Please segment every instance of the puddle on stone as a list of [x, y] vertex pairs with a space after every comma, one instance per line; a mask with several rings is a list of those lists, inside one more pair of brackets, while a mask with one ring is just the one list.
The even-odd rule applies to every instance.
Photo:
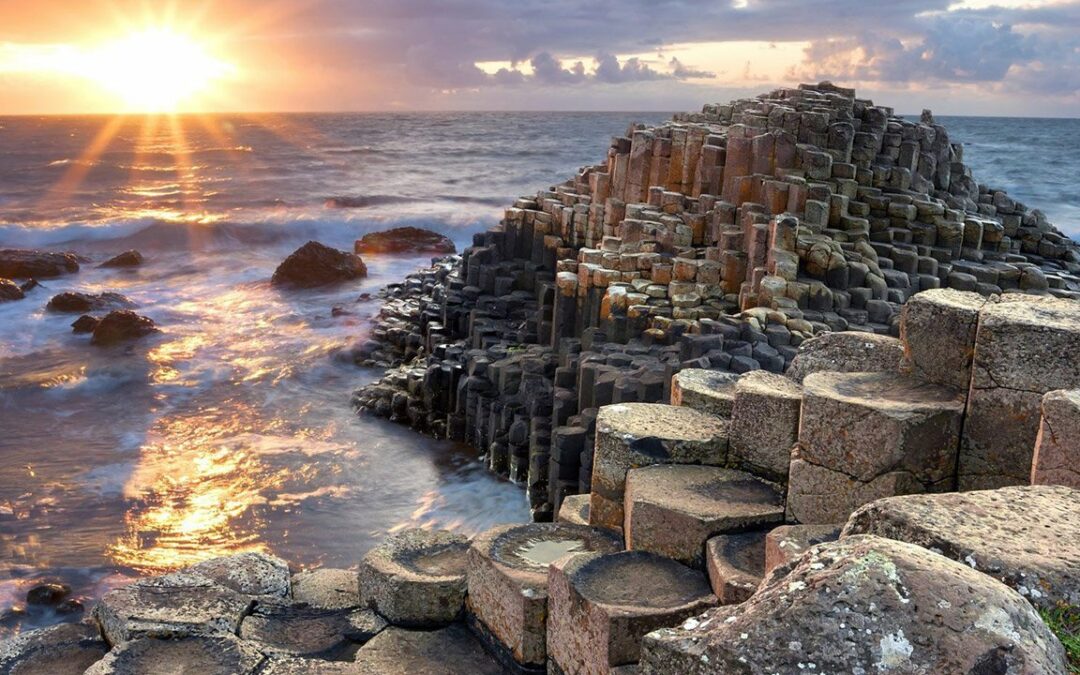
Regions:
[[570, 553], [582, 552], [586, 550], [585, 541], [578, 539], [556, 539], [552, 540], [533, 538], [523, 542], [514, 553], [517, 558], [531, 566], [545, 568], [558, 559]]
[[425, 574], [446, 576], [445, 575], [465, 574], [466, 566], [466, 547], [448, 547], [441, 550], [430, 552], [426, 552], [409, 560], [408, 564], [415, 570]]

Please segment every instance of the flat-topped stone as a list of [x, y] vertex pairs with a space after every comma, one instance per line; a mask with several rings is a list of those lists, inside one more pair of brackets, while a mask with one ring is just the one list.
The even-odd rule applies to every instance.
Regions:
[[362, 666], [351, 661], [330, 661], [322, 659], [290, 656], [272, 655], [267, 658], [258, 675], [369, 675], [372, 671], [366, 669]]
[[678, 627], [653, 631], [643, 640], [642, 669], [643, 675], [725, 673], [1066, 673], [1065, 652], [1031, 605], [1015, 591], [962, 564], [915, 545], [874, 536], [858, 536], [816, 546], [792, 564], [773, 570], [750, 601], [717, 609], [688, 620]]
[[970, 384], [972, 359], [980, 310], [987, 302], [986, 298], [976, 293], [946, 289], [930, 289], [916, 294], [902, 307], [900, 328], [904, 351], [904, 370], [921, 379], [966, 391]]
[[312, 607], [324, 609], [343, 609], [359, 607], [360, 601], [357, 573], [351, 570], [328, 568], [318, 568], [297, 573], [292, 578], [292, 593], [294, 601], [306, 604]]
[[633, 468], [658, 464], [690, 464], [723, 465], [727, 460], [728, 438], [727, 420], [686, 407], [641, 403], [628, 403], [604, 406], [598, 412], [590, 505], [590, 524], [616, 529], [623, 527], [623, 498], [627, 471]]
[[841, 331], [826, 333], [803, 342], [785, 373], [787, 377], [801, 384], [808, 374], [818, 372], [899, 372], [903, 359], [903, 344], [896, 338], [870, 333]]
[[291, 577], [288, 564], [278, 557], [258, 552], [250, 552], [215, 558], [196, 564], [189, 569], [241, 594], [282, 598], [288, 597], [291, 592]]
[[393, 627], [388, 628], [370, 641], [358, 652], [355, 662], [359, 673], [385, 675], [501, 675], [505, 672], [500, 665], [487, 654], [473, 635], [462, 624], [453, 624], [442, 629], [430, 631], [411, 631]]
[[182, 571], [158, 577], [146, 578], [107, 593], [92, 610], [93, 617], [98, 621], [107, 640], [114, 645], [142, 637], [169, 638], [199, 635], [235, 634], [253, 602], [252, 598], [225, 587], [200, 574]]
[[1029, 483], [1032, 457], [1039, 426], [1042, 395], [1052, 390], [1080, 388], [1080, 361], [1074, 357], [1080, 350], [1080, 303], [1071, 300], [1037, 299], [1007, 295], [999, 302], [985, 305], [980, 314], [958, 471], [958, 490], [974, 490]]
[[689, 407], [711, 415], [722, 417], [730, 417], [734, 401], [735, 385], [739, 378], [737, 374], [714, 370], [691, 368], [682, 370], [672, 377], [670, 401], [671, 405]]
[[766, 530], [759, 530], [750, 532], [719, 535], [708, 540], [705, 549], [706, 567], [711, 586], [720, 603], [724, 605], [742, 602], [749, 598], [760, 584], [765, 569], [765, 546]]
[[351, 646], [364, 643], [388, 625], [385, 620], [370, 610], [359, 609], [347, 610], [322, 609], [279, 602], [258, 602], [249, 616], [243, 619], [239, 632], [240, 637], [257, 645], [262, 652], [304, 656], [337, 657], [348, 651]]
[[993, 490], [935, 495], [914, 495], [884, 499], [866, 505], [851, 515], [842, 536], [869, 533], [918, 544], [962, 562], [1011, 586], [1038, 606], [1052, 607], [1058, 601], [1080, 606], [1080, 490], [1059, 486], [1016, 486]]
[[590, 494], [580, 494], [578, 495], [571, 495], [564, 498], [560, 507], [558, 515], [558, 522], [581, 525], [588, 525], [590, 504]]
[[787, 564], [800, 557], [812, 546], [838, 539], [844, 524], [829, 524], [807, 525], [796, 524], [777, 527], [769, 531], [765, 538], [763, 575], [770, 573], [776, 567]]
[[104, 657], [110, 646], [103, 640], [97, 627], [84, 623], [74, 624], [61, 624], [17, 634], [0, 642], [0, 673], [15, 675], [81, 675], [87, 668]]
[[611, 553], [622, 549], [621, 540], [606, 531], [598, 528], [558, 523], [533, 523], [497, 527], [480, 534], [473, 541], [468, 554], [468, 608], [517, 663], [529, 666], [544, 666], [546, 658], [547, 568], [554, 561], [568, 554], [592, 552]]
[[657, 628], [679, 622], [704, 610], [716, 601], [703, 574], [662, 556], [640, 551], [627, 551], [611, 554], [589, 553], [565, 557], [552, 564], [549, 570], [549, 612], [547, 638], [548, 657], [564, 673], [605, 675], [614, 667], [636, 663], [640, 655], [640, 643], [645, 634]]
[[469, 541], [465, 536], [442, 530], [409, 529], [392, 535], [364, 556], [359, 569], [359, 585], [362, 602], [377, 611], [393, 624], [408, 627], [433, 627], [448, 624], [461, 614], [467, 587], [466, 574]]
[[729, 465], [774, 481], [782, 482], [787, 480], [792, 450], [798, 439], [799, 422], [803, 387], [784, 376], [764, 371], [752, 371], [739, 378], [735, 388], [735, 397], [729, 429]]
[[1080, 389], [1051, 391], [1043, 396], [1041, 408], [1041, 420], [1032, 462], [1031, 484], [1063, 485], [1080, 489]]
[[193, 636], [176, 639], [139, 638], [117, 646], [103, 659], [86, 670], [86, 675], [175, 675], [179, 673], [197, 673], [201, 675], [247, 675], [256, 673], [265, 657], [253, 646], [231, 635]]
[[689, 465], [661, 465], [630, 470], [627, 481], [625, 533], [627, 549], [650, 551], [703, 570], [705, 541], [716, 535], [750, 530], [782, 522], [784, 517], [783, 498], [777, 487], [748, 473], [717, 467]]
[[850, 513], [868, 499], [917, 492], [939, 492], [953, 489], [964, 402], [961, 392], [896, 373], [820, 373], [811, 374], [805, 379], [797, 455], [792, 464], [788, 495], [788, 517], [801, 523], [830, 523], [844, 521]]

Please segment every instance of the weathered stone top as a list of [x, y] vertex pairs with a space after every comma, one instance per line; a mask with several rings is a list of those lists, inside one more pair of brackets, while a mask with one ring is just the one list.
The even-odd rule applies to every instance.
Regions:
[[724, 420], [690, 408], [644, 403], [627, 403], [605, 406], [600, 409], [597, 418], [597, 427], [605, 432], [630, 437], [651, 437], [695, 441], [708, 441], [726, 433], [727, 425]]
[[643, 551], [626, 551], [613, 554], [592, 553], [575, 556], [563, 565], [563, 572], [572, 578], [574, 590], [588, 601], [612, 609], [623, 607], [631, 608], [638, 614], [647, 609], [667, 610], [711, 600], [712, 591], [702, 574], [666, 557]]
[[472, 542], [472, 550], [490, 558], [504, 573], [525, 584], [540, 588], [546, 587], [548, 565], [558, 559], [572, 553], [582, 553], [594, 551], [610, 553], [621, 549], [621, 541], [611, 534], [593, 527], [560, 523], [556, 524], [536, 523], [527, 525], [513, 525], [494, 528], [477, 536]]
[[852, 405], [870, 407], [885, 414], [904, 415], [912, 412], [950, 410], [960, 414], [964, 408], [964, 396], [954, 390], [897, 373], [847, 373], [819, 372], [807, 376], [803, 383], [805, 395], [825, 397]]

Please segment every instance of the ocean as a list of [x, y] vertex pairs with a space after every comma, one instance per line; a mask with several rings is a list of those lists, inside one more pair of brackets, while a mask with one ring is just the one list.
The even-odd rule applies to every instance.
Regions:
[[[22, 301], [0, 304], [0, 635], [58, 620], [53, 614], [18, 612], [27, 588], [44, 578], [66, 582], [87, 600], [134, 576], [168, 570], [215, 555], [252, 550], [268, 550], [299, 566], [351, 567], [386, 532], [408, 525], [451, 527], [467, 533], [529, 518], [522, 490], [483, 471], [472, 450], [351, 412], [350, 392], [380, 374], [354, 366], [349, 348], [364, 339], [380, 306], [369, 296], [426, 262], [418, 257], [365, 256], [371, 276], [357, 283], [309, 291], [280, 291], [268, 285], [273, 269], [288, 253], [311, 238], [345, 250], [363, 233], [406, 224], [437, 230], [466, 247], [473, 233], [492, 226], [513, 198], [553, 185], [604, 157], [609, 140], [633, 121], [656, 123], [670, 117], [660, 113], [433, 113], [150, 117], [0, 117], [0, 247], [70, 249], [90, 259], [78, 274], [45, 281]], [[943, 118], [978, 178], [1045, 212], [1066, 234], [1080, 235], [1079, 159], [1069, 151], [1080, 146], [1080, 120]], [[71, 316], [44, 311], [51, 295], [74, 290], [122, 292], [160, 325], [162, 334], [133, 346], [102, 350], [70, 330]], [[105, 270], [96, 264], [131, 247], [140, 250], [148, 261], [136, 270]]]

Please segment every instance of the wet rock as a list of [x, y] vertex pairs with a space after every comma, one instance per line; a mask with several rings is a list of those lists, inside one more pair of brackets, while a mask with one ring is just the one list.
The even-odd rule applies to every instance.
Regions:
[[274, 556], [258, 552], [250, 552], [215, 558], [191, 566], [190, 571], [200, 574], [225, 587], [245, 595], [284, 598], [290, 595], [290, 575], [288, 564], [283, 560]]
[[724, 607], [686, 621], [681, 627], [658, 630], [646, 636], [643, 645], [643, 673], [824, 673], [1065, 673], [1064, 650], [1028, 602], [1016, 592], [966, 566], [914, 545], [873, 536], [858, 536], [816, 546], [796, 562], [772, 571], [756, 594], [744, 603]]
[[102, 263], [100, 267], [108, 268], [129, 267], [134, 267], [142, 265], [145, 260], [139, 251], [132, 249], [119, 254]]
[[66, 598], [71, 594], [71, 588], [65, 584], [54, 582], [45, 582], [34, 586], [26, 593], [26, 601], [28, 605], [51, 606], [57, 606]]
[[320, 568], [298, 573], [292, 577], [292, 596], [296, 602], [323, 609], [346, 609], [360, 606], [357, 572], [342, 569]]
[[113, 308], [130, 308], [136, 305], [126, 297], [118, 293], [108, 292], [93, 294], [78, 292], [66, 292], [57, 295], [50, 299], [46, 309], [55, 312], [82, 313]]
[[360, 563], [359, 586], [362, 602], [396, 625], [411, 627], [433, 627], [447, 624], [455, 620], [462, 611], [467, 586], [465, 577], [469, 544], [467, 537], [443, 530], [410, 529], [390, 536], [366, 555]]
[[822, 525], [784, 525], [770, 530], [765, 537], [765, 556], [763, 573], [768, 574], [776, 567], [787, 564], [803, 555], [808, 549], [817, 544], [833, 541], [839, 538], [843, 524], [824, 524]]
[[993, 490], [935, 495], [913, 495], [883, 499], [866, 505], [853, 513], [842, 535], [875, 534], [924, 546], [991, 576], [1014, 588], [1038, 606], [1053, 607], [1058, 601], [1080, 606], [1080, 491], [1062, 486], [1015, 486]]
[[578, 495], [571, 495], [564, 498], [560, 507], [558, 515], [558, 522], [581, 525], [588, 525], [590, 502], [590, 495], [586, 494], [580, 494]]
[[595, 552], [611, 553], [622, 549], [621, 541], [606, 531], [595, 528], [563, 524], [534, 523], [526, 525], [513, 525], [493, 528], [477, 536], [470, 546], [468, 557], [468, 601], [470, 610], [482, 629], [493, 637], [516, 663], [527, 666], [542, 667], [546, 660], [547, 570], [551, 562], [570, 553]]
[[673, 625], [706, 609], [716, 601], [703, 574], [664, 557], [646, 552], [627, 551], [610, 554], [590, 553], [568, 556], [553, 563], [549, 569], [547, 649], [549, 658], [565, 673], [608, 673], [610, 668], [636, 663], [640, 655], [640, 644], [644, 635], [660, 627]]
[[41, 284], [35, 280], [36, 279], [31, 278], [19, 285], [20, 290], [22, 290], [24, 294], [27, 293], [36, 288], [41, 287]]
[[802, 343], [785, 375], [799, 383], [803, 382], [807, 375], [817, 372], [899, 372], [903, 359], [903, 345], [897, 338], [860, 332], [832, 332], [817, 336]]
[[627, 477], [625, 534], [627, 549], [644, 550], [663, 555], [699, 569], [704, 569], [705, 541], [719, 534], [737, 532], [782, 523], [784, 515], [783, 495], [776, 486], [747, 473], [716, 467], [688, 465], [659, 465], [630, 470]]
[[356, 656], [355, 664], [363, 674], [395, 675], [502, 675], [505, 671], [484, 650], [476, 639], [461, 624], [454, 624], [445, 628], [432, 631], [412, 631], [391, 627], [383, 631], [363, 646]]
[[918, 378], [967, 391], [971, 378], [971, 363], [975, 342], [979, 311], [988, 301], [981, 295], [949, 289], [931, 289], [913, 296], [902, 310], [900, 327], [905, 353], [904, 369]]
[[34, 277], [41, 278], [56, 277], [68, 273], [78, 272], [79, 266], [78, 257], [71, 253], [55, 253], [36, 250], [0, 249], [0, 277], [12, 279], [17, 278], [29, 278]]
[[73, 333], [78, 334], [93, 333], [99, 324], [101, 320], [90, 315], [82, 315], [71, 324], [73, 331]]
[[706, 567], [710, 583], [719, 603], [724, 605], [742, 602], [749, 598], [757, 588], [765, 572], [765, 531], [759, 530], [741, 533], [720, 535], [707, 540], [705, 553]]
[[92, 610], [92, 616], [98, 621], [107, 640], [113, 645], [142, 637], [170, 638], [203, 635], [235, 634], [252, 604], [251, 598], [220, 585], [200, 574], [183, 571], [163, 576], [143, 579], [107, 593]]
[[80, 675], [90, 666], [104, 657], [109, 647], [101, 637], [96, 627], [88, 624], [75, 624], [67, 623], [18, 634], [0, 642], [0, 673], [15, 675]]
[[14, 301], [25, 298], [25, 293], [21, 287], [8, 279], [0, 278], [0, 302]]
[[1042, 398], [1041, 420], [1032, 462], [1031, 484], [1062, 485], [1080, 489], [1080, 390], [1058, 390], [1046, 393]]
[[271, 282], [276, 285], [289, 285], [299, 287], [315, 287], [365, 277], [367, 273], [366, 266], [359, 256], [328, 247], [315, 241], [309, 241], [286, 258], [275, 271]]
[[91, 344], [106, 346], [125, 341], [136, 339], [159, 332], [152, 320], [129, 310], [115, 310], [110, 312], [99, 321], [93, 332]]
[[239, 633], [240, 637], [257, 645], [262, 651], [301, 656], [318, 656], [324, 658], [334, 658], [342, 655], [352, 645], [361, 644], [374, 636], [386, 626], [386, 621], [370, 610], [329, 610], [282, 602], [260, 601], [241, 623]]
[[173, 639], [139, 638], [117, 646], [103, 659], [87, 670], [85, 675], [175, 675], [179, 673], [206, 675], [254, 675], [264, 660], [264, 656], [253, 646], [230, 635], [198, 636]]
[[671, 386], [671, 404], [675, 406], [686, 406], [708, 414], [723, 417], [730, 417], [734, 400], [736, 382], [740, 379], [734, 373], [692, 368], [683, 370], [673, 376]]
[[358, 254], [453, 254], [456, 250], [454, 243], [447, 237], [432, 231], [414, 227], [397, 227], [389, 230], [367, 234], [355, 242], [354, 252]]

